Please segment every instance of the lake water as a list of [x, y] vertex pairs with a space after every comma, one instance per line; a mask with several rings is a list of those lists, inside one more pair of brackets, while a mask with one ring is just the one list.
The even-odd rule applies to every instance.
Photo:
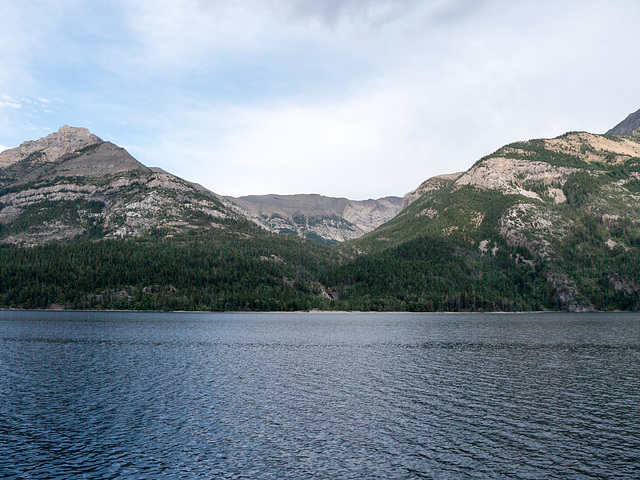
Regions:
[[203, 479], [220, 478], [275, 479], [319, 478], [336, 479], [541, 479], [640, 479], [640, 314], [629, 314], [229, 314], [38, 312], [0, 312], [0, 478], [58, 479], [77, 478]]

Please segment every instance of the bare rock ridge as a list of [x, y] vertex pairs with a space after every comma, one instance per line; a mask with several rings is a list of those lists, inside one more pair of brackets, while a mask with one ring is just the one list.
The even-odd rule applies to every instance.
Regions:
[[72, 127], [65, 125], [56, 132], [35, 141], [25, 141], [18, 147], [0, 152], [0, 168], [4, 168], [10, 165], [26, 158], [30, 155], [39, 152], [43, 162], [47, 162], [54, 161], [65, 154], [70, 154], [90, 145], [104, 142], [100, 138], [95, 135], [90, 133], [88, 129]]
[[299, 195], [256, 195], [240, 197], [224, 197], [237, 206], [239, 212], [260, 226], [274, 232], [295, 234], [328, 243], [334, 243], [357, 238], [371, 231], [390, 220], [402, 209], [403, 199], [396, 197], [389, 197], [359, 201], [329, 197], [313, 194], [303, 194]]
[[105, 175], [132, 170], [148, 170], [145, 166], [136, 160], [124, 149], [109, 142], [105, 142], [98, 137], [92, 134], [85, 128], [79, 128], [64, 126], [56, 132], [38, 140], [24, 142], [19, 147], [0, 152], [0, 170], [2, 170], [0, 185], [11, 183], [23, 184], [39, 180], [50, 179], [60, 176], [88, 176]]
[[624, 135], [628, 136], [633, 135], [640, 129], [640, 109], [626, 116], [627, 118], [608, 131], [607, 130], [607, 134], [616, 135]]
[[[513, 213], [516, 216], [526, 211], [529, 224], [534, 218], [541, 225], [550, 225], [551, 219], [547, 211], [549, 204], [561, 204], [567, 202], [565, 184], [578, 173], [583, 173], [594, 178], [602, 177], [603, 173], [598, 170], [588, 170], [589, 165], [605, 165], [611, 168], [624, 165], [640, 157], [640, 142], [636, 137], [628, 138], [622, 137], [614, 138], [582, 132], [572, 132], [553, 139], [536, 140], [505, 146], [476, 164], [457, 178], [453, 184], [454, 191], [468, 185], [483, 190], [493, 190], [505, 195], [518, 195], [528, 200], [517, 205]], [[626, 180], [621, 179], [609, 188], [608, 193], [617, 189], [617, 194], [633, 197], [628, 190], [627, 184], [634, 185], [639, 175], [633, 171]], [[617, 212], [618, 208], [613, 203], [606, 208]], [[603, 196], [599, 208], [606, 203]]]
[[124, 149], [101, 139], [84, 128], [66, 126], [38, 140], [24, 142], [18, 147], [0, 153], [0, 242], [32, 245], [99, 231], [105, 237], [140, 236], [152, 229], [163, 229], [166, 234], [187, 228], [220, 228], [218, 220], [241, 216], [270, 231], [300, 235], [324, 243], [335, 243], [359, 237], [392, 219], [403, 207], [403, 199], [396, 197], [359, 201], [316, 195], [225, 197], [212, 192], [198, 184], [181, 179], [159, 168], [148, 168], [136, 160]]
[[220, 221], [238, 216], [212, 194], [164, 171], [153, 171], [140, 163], [125, 150], [90, 133], [87, 129], [64, 126], [56, 132], [38, 140], [25, 142], [18, 147], [0, 152], [0, 243], [35, 245], [54, 240], [86, 235], [97, 237], [138, 237], [153, 229], [169, 236], [178, 231], [194, 228], [222, 228]]
[[454, 188], [469, 185], [488, 190], [496, 190], [504, 194], [521, 195], [528, 198], [540, 200], [545, 196], [557, 203], [567, 202], [561, 189], [570, 175], [582, 169], [578, 166], [571, 166], [567, 159], [584, 162], [586, 165], [594, 163], [621, 165], [630, 160], [640, 157], [640, 143], [634, 138], [620, 138], [612, 139], [599, 135], [582, 132], [572, 132], [553, 139], [531, 141], [529, 143], [553, 156], [565, 159], [565, 165], [551, 163], [547, 159], [537, 160], [536, 155], [529, 150], [515, 146], [506, 146], [477, 163], [454, 181]]

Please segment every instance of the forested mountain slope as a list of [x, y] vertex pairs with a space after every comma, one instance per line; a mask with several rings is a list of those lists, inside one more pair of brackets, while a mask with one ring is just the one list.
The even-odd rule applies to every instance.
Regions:
[[333, 271], [333, 282], [342, 298], [367, 299], [363, 307], [421, 310], [496, 309], [529, 309], [559, 308], [574, 311], [597, 309], [640, 309], [640, 137], [627, 137], [576, 132], [548, 140], [535, 140], [511, 144], [482, 159], [448, 186], [423, 195], [393, 220], [370, 234], [340, 247], [352, 259]]
[[24, 308], [101, 308], [175, 310], [299, 310], [328, 305], [332, 294], [318, 282], [329, 261], [329, 251], [319, 244], [295, 237], [267, 232], [239, 214], [230, 203], [203, 188], [158, 169], [147, 168], [122, 149], [91, 134], [85, 129], [65, 126], [53, 134], [0, 153], [0, 306]]
[[[166, 310], [302, 310], [314, 308], [348, 310], [458, 311], [563, 309], [568, 311], [609, 310], [640, 310], [640, 136], [597, 135], [575, 131], [556, 138], [512, 143], [481, 159], [466, 172], [431, 178], [405, 197], [405, 207], [396, 217], [362, 237], [329, 247], [296, 235], [278, 234], [259, 227], [242, 206], [161, 170], [146, 168], [122, 149], [83, 130], [66, 127], [51, 135], [0, 154], [0, 306], [26, 308], [124, 308]], [[336, 199], [320, 199], [332, 208]]]

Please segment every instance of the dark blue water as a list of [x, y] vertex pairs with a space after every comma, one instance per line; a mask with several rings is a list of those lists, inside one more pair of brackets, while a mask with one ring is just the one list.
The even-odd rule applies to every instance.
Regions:
[[316, 478], [390, 479], [543, 478], [582, 479], [640, 478], [640, 315], [628, 314], [411, 315], [389, 314], [199, 314], [0, 312], [0, 478], [136, 478], [145, 479], [236, 478], [259, 479]]

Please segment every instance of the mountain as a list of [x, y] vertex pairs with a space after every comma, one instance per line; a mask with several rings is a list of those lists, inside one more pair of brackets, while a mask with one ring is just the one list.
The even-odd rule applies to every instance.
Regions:
[[640, 110], [639, 110], [628, 115], [627, 118], [608, 131], [607, 134], [614, 135], [622, 135], [627, 136], [637, 134], [638, 129], [640, 129]]
[[41, 244], [53, 240], [86, 236], [100, 238], [139, 237], [154, 231], [167, 235], [194, 228], [222, 228], [221, 221], [235, 219], [239, 216], [207, 191], [166, 172], [149, 169], [136, 160], [123, 148], [102, 140], [85, 129], [66, 126], [39, 140], [25, 142], [18, 147], [0, 152], [0, 243], [31, 245]]
[[42, 164], [47, 161], [52, 161], [66, 154], [72, 153], [93, 144], [102, 143], [100, 138], [92, 134], [85, 128], [76, 128], [67, 126], [63, 126], [55, 133], [35, 141], [26, 141], [16, 148], [7, 150], [0, 152], [0, 168], [5, 168], [27, 158], [31, 155], [36, 155], [32, 160], [40, 159]]
[[[164, 171], [143, 166], [122, 149], [81, 129], [64, 127], [54, 134], [0, 153], [0, 306], [26, 308], [98, 308], [176, 310], [297, 310], [318, 309], [392, 311], [640, 310], [640, 136], [570, 132], [558, 137], [512, 143], [479, 160], [466, 172], [430, 178], [402, 199], [396, 198], [357, 202], [314, 195], [225, 198]], [[360, 233], [387, 218], [391, 219], [356, 239], [344, 232]], [[346, 238], [332, 247], [319, 243]]]
[[640, 137], [600, 135], [574, 131], [553, 139], [535, 140], [510, 144], [485, 157], [443, 188], [427, 191], [391, 221], [359, 239], [340, 246], [343, 253], [350, 258], [333, 271], [330, 281], [341, 298], [350, 298], [364, 309], [455, 310], [518, 310], [561, 309], [572, 311], [586, 311], [594, 309], [640, 309]]
[[333, 293], [318, 280], [331, 262], [328, 250], [320, 244], [289, 235], [279, 235], [266, 231], [236, 212], [238, 207], [201, 186], [184, 180], [158, 168], [147, 168], [122, 149], [91, 134], [85, 129], [66, 126], [48, 136], [0, 153], [0, 307], [35, 308], [191, 310], [301, 310], [317, 307], [329, 308]]
[[90, 234], [107, 237], [141, 236], [156, 229], [175, 231], [193, 228], [218, 227], [220, 218], [246, 218], [262, 228], [273, 232], [294, 234], [327, 244], [331, 244], [358, 237], [373, 230], [395, 216], [402, 209], [403, 199], [396, 197], [359, 201], [314, 195], [224, 197], [209, 191], [201, 185], [181, 179], [159, 168], [144, 166], [123, 149], [90, 133], [87, 129], [63, 126], [58, 131], [38, 140], [25, 142], [18, 147], [0, 153], [0, 242], [33, 245], [53, 240]]
[[271, 195], [235, 197], [225, 197], [239, 207], [238, 211], [265, 229], [278, 233], [287, 233], [301, 236], [327, 244], [332, 244], [359, 237], [371, 231], [390, 220], [402, 209], [403, 199], [396, 197], [387, 197], [375, 200], [354, 201], [343, 198], [335, 198], [312, 194], [310, 195]]
[[341, 198], [328, 197], [315, 194], [287, 195], [254, 195], [239, 197], [222, 197], [230, 202], [233, 209], [255, 223], [272, 232], [293, 234], [330, 245], [358, 238], [372, 231], [391, 220], [403, 209], [426, 193], [441, 189], [449, 185], [463, 173], [458, 173], [438, 175], [428, 179], [412, 191], [405, 194], [403, 198], [391, 196], [381, 198], [358, 201]]

